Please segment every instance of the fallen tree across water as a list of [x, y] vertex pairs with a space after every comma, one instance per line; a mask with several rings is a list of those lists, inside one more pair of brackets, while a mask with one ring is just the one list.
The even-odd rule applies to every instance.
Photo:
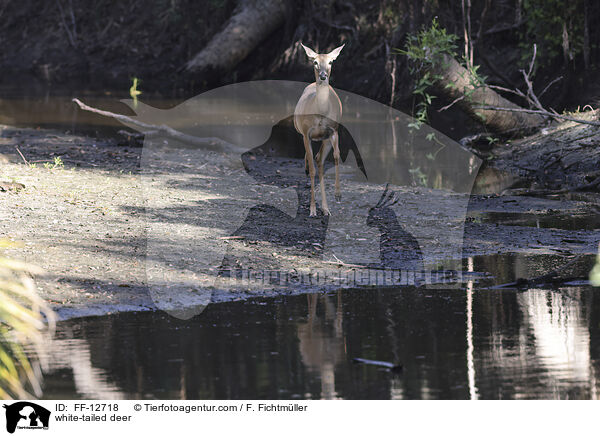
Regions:
[[[453, 102], [442, 109], [446, 109], [455, 104], [476, 120], [492, 130], [499, 133], [530, 130], [541, 126], [547, 119], [540, 114], [526, 112], [519, 106], [501, 96], [489, 86], [483, 83], [450, 55], [442, 55], [441, 60], [437, 61], [431, 66], [431, 70], [437, 80], [437, 87], [442, 94]], [[491, 109], [490, 108], [504, 108], [506, 112]]]

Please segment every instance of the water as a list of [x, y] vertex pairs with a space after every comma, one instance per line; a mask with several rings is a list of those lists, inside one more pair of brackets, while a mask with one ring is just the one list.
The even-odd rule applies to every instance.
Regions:
[[[204, 312], [192, 320], [182, 321], [160, 312], [119, 314], [69, 320], [60, 324], [49, 353], [50, 369], [45, 376], [44, 398], [211, 399], [424, 399], [597, 398], [600, 349], [599, 299], [592, 288], [576, 287], [557, 289], [501, 290], [475, 289], [468, 283], [467, 289], [429, 290], [410, 288], [379, 290], [371, 289], [252, 300], [209, 305]], [[404, 366], [399, 374], [380, 367], [353, 363], [355, 357], [387, 361]]]
[[[129, 107], [119, 100], [130, 99], [127, 89], [119, 90], [108, 90], [101, 92], [80, 87], [76, 88], [46, 87], [34, 81], [30, 86], [29, 82], [20, 86], [10, 85], [0, 86], [0, 124], [22, 127], [34, 127], [56, 129], [72, 133], [103, 137], [116, 137], [119, 130], [125, 129], [125, 126], [116, 120], [81, 110], [72, 102], [72, 98], [78, 98], [88, 105], [105, 110], [131, 116], [135, 115]], [[161, 109], [167, 109], [179, 104], [182, 100], [174, 98], [167, 98], [157, 95], [143, 94], [143, 101], [148, 104]]]

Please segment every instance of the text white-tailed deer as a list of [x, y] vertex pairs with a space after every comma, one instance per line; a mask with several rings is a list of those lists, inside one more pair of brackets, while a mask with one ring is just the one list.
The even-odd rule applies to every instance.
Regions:
[[316, 156], [317, 166], [318, 166], [322, 201], [321, 205], [324, 215], [330, 215], [325, 193], [323, 163], [328, 150], [327, 143], [332, 145], [335, 164], [335, 196], [338, 202], [341, 198], [339, 180], [339, 163], [340, 155], [337, 130], [342, 114], [342, 107], [340, 99], [334, 90], [329, 84], [332, 63], [338, 56], [344, 45], [337, 48], [327, 54], [318, 54], [311, 49], [301, 44], [309, 58], [313, 61], [316, 81], [305, 88], [296, 106], [294, 114], [294, 125], [297, 131], [303, 136], [305, 151], [305, 165], [308, 165], [311, 187], [310, 216], [316, 216], [315, 191], [314, 181], [315, 171], [311, 141], [321, 141], [321, 146]]

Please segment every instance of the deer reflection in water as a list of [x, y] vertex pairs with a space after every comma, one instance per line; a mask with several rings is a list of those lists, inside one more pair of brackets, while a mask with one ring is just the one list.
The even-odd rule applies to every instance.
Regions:
[[[307, 294], [308, 310], [306, 322], [300, 323], [297, 328], [297, 334], [299, 341], [299, 347], [302, 361], [311, 372], [319, 375], [321, 382], [321, 399], [336, 399], [337, 395], [335, 388], [335, 366], [345, 358], [345, 339], [343, 329], [343, 317], [341, 292], [337, 291], [337, 302], [335, 308], [330, 296], [326, 295], [312, 294]], [[325, 313], [319, 315], [318, 310], [318, 303], [320, 299]]]

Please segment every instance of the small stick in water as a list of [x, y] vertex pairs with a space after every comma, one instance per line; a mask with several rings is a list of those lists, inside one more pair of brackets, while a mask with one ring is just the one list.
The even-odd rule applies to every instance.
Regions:
[[399, 364], [394, 364], [390, 362], [380, 361], [361, 358], [353, 358], [354, 363], [361, 363], [371, 365], [384, 367], [389, 369], [394, 372], [399, 372], [403, 370], [403, 366]]

